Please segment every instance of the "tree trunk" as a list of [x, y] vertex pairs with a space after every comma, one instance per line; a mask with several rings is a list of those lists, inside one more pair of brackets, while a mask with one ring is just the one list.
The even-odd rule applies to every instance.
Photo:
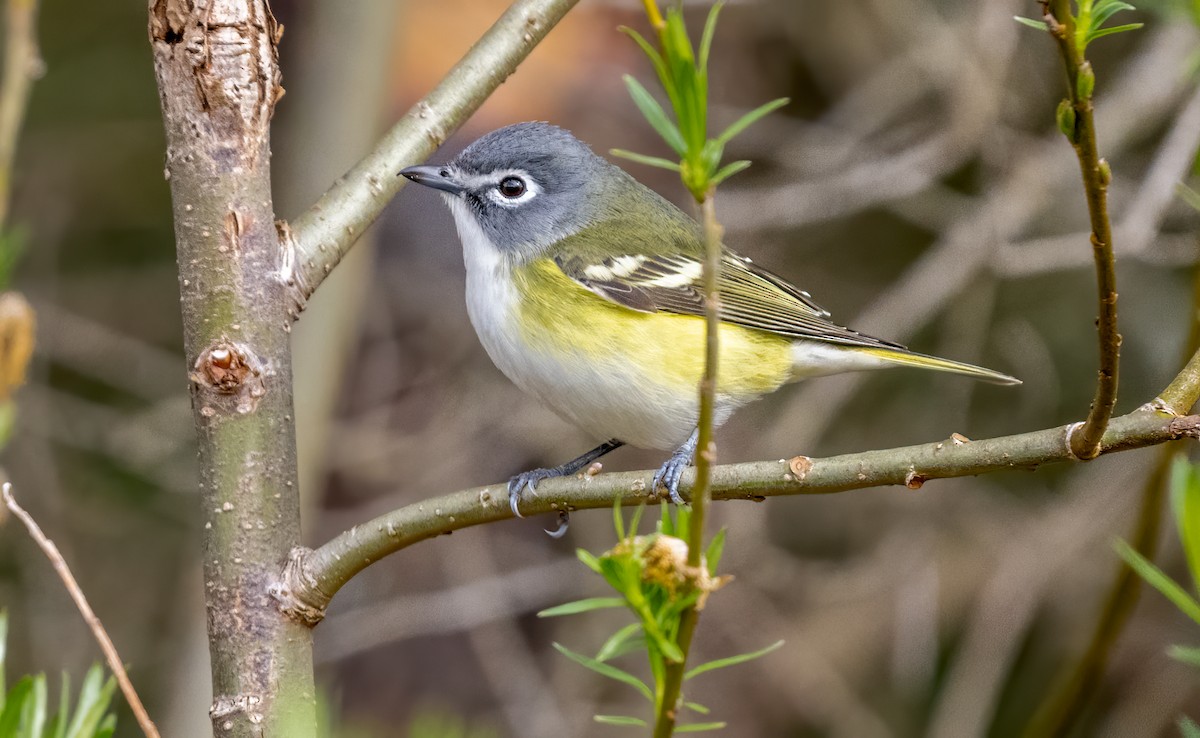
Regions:
[[300, 543], [289, 334], [291, 325], [271, 195], [269, 124], [280, 89], [276, 47], [281, 31], [264, 0], [151, 0], [150, 34], [167, 138], [166, 173], [172, 192], [186, 352], [199, 445], [204, 528], [204, 575], [214, 697], [211, 715], [216, 736], [312, 736], [316, 731], [310, 628], [283, 616], [267, 593], [290, 549]]

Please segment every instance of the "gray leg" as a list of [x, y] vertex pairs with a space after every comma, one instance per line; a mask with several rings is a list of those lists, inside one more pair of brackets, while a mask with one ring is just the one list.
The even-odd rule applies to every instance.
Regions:
[[[527, 488], [531, 493], [535, 493], [537, 483], [545, 479], [572, 475], [591, 464], [595, 460], [625, 444], [621, 441], [612, 439], [570, 461], [556, 467], [536, 469], [519, 474], [511, 478], [508, 484], [511, 511], [517, 518], [523, 517], [518, 508], [522, 491]], [[559, 537], [565, 530], [565, 526], [560, 526]]]
[[655, 474], [653, 481], [652, 489], [657, 490], [660, 485], [664, 486], [668, 492], [670, 500], [676, 504], [685, 504], [678, 490], [681, 476], [685, 469], [693, 464], [695, 454], [698, 441], [698, 427], [691, 434], [681, 447], [674, 452]]

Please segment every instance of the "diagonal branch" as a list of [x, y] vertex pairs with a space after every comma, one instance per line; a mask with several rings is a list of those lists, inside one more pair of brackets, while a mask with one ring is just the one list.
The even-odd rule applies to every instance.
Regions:
[[295, 303], [293, 318], [297, 317], [308, 299], [407, 180], [397, 176], [400, 169], [423, 161], [465, 122], [579, 0], [516, 0], [431, 92], [419, 102], [384, 136], [375, 149], [343, 176], [311, 207], [281, 230], [291, 269], [285, 274]]
[[[1041, 465], [1076, 460], [1067, 442], [1070, 425], [972, 442], [956, 435], [948, 441], [823, 458], [795, 457], [788, 461], [764, 461], [713, 467], [711, 489], [713, 500], [745, 499], [759, 501], [771, 496], [832, 493], [894, 484], [914, 490], [930, 479], [970, 476], [1013, 469], [1035, 469]], [[319, 622], [330, 599], [346, 583], [369, 564], [417, 542], [460, 529], [511, 518], [503, 484], [462, 491], [402, 507], [349, 530], [315, 550], [294, 548], [281, 579], [271, 591], [285, 612], [312, 625]], [[610, 507], [620, 497], [625, 504], [658, 503], [658, 498], [649, 494], [652, 472], [631, 472], [547, 480], [538, 486], [539, 497], [529, 499], [528, 515], [564, 510]], [[1100, 454], [1153, 446], [1175, 439], [1200, 437], [1200, 416], [1185, 416], [1147, 406], [1112, 420], [1101, 442]], [[684, 476], [681, 487], [689, 491], [695, 476], [691, 470]]]

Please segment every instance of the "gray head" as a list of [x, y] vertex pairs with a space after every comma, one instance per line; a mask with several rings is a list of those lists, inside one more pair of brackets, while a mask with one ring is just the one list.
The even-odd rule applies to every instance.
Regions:
[[513, 125], [490, 132], [474, 142], [446, 165], [409, 167], [400, 173], [412, 181], [441, 191], [458, 222], [460, 235], [464, 234], [465, 219], [473, 220], [492, 244], [505, 253], [530, 256], [566, 235], [573, 234], [598, 217], [595, 194], [629, 177], [623, 171], [600, 158], [568, 131], [549, 124], [532, 122]]

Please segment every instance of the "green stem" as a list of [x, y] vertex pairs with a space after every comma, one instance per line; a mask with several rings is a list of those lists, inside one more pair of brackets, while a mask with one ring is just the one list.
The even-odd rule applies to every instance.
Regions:
[[1080, 94], [1079, 76], [1091, 71], [1076, 38], [1076, 24], [1070, 13], [1070, 0], [1049, 0], [1043, 3], [1047, 23], [1065, 64], [1068, 83], [1068, 94], [1074, 113], [1074, 129], [1070, 139], [1079, 162], [1091, 224], [1091, 241], [1096, 270], [1098, 305], [1099, 370], [1096, 390], [1087, 418], [1071, 436], [1071, 449], [1081, 459], [1091, 459], [1099, 454], [1101, 439], [1114, 410], [1118, 386], [1120, 338], [1117, 322], [1117, 299], [1113, 235], [1107, 208], [1107, 192], [1111, 177], [1109, 167], [1098, 155], [1091, 91]]
[[[695, 474], [690, 498], [691, 508], [688, 545], [688, 567], [696, 572], [706, 565], [703, 559], [705, 519], [711, 496], [711, 474], [716, 455], [714, 431], [715, 396], [719, 363], [720, 300], [717, 287], [720, 265], [722, 229], [715, 215], [713, 192], [711, 188], [701, 202], [702, 220], [705, 234], [706, 254], [704, 269], [706, 340], [705, 372], [701, 381]], [[699, 617], [699, 606], [686, 608], [681, 617], [678, 644], [684, 657], [681, 662], [667, 662], [661, 699], [659, 703], [654, 734], [655, 738], [667, 738], [674, 732], [677, 707], [690, 646]]]

